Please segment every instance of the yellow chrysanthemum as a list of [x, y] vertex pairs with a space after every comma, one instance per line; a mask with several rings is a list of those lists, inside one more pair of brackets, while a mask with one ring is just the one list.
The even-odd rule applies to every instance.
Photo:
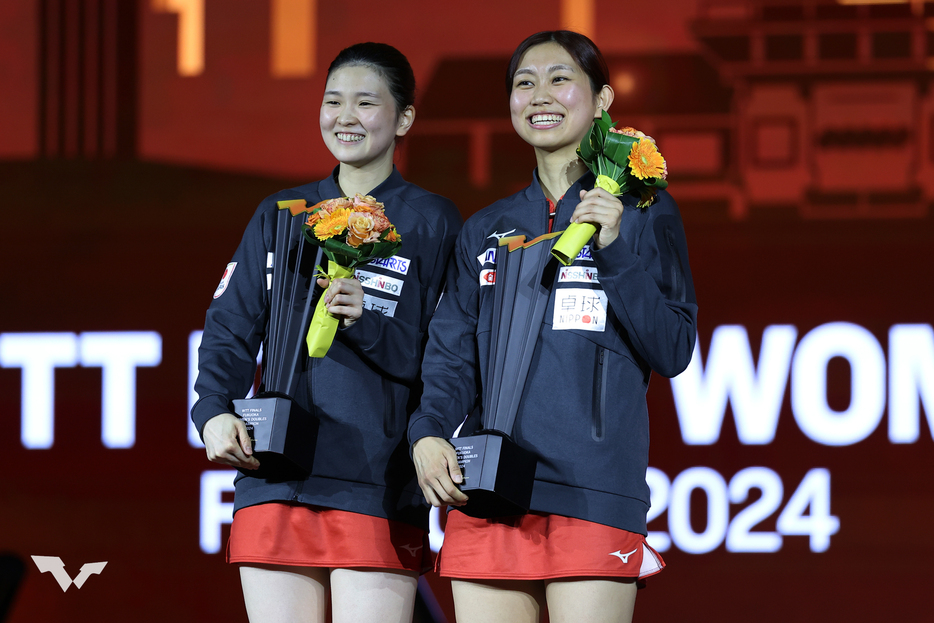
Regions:
[[642, 180], [649, 178], [661, 178], [665, 170], [665, 160], [658, 151], [654, 143], [646, 138], [642, 138], [637, 142], [633, 144], [629, 156], [629, 164], [632, 174], [639, 179]]
[[325, 240], [341, 233], [346, 229], [349, 217], [352, 212], [350, 208], [338, 208], [328, 215], [324, 216], [314, 225], [314, 234], [320, 240]]

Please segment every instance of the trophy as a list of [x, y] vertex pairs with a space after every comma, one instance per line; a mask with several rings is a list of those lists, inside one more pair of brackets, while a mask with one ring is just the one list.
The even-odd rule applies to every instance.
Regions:
[[451, 439], [464, 479], [459, 488], [470, 496], [469, 502], [457, 509], [479, 519], [528, 513], [537, 462], [532, 453], [517, 444], [510, 438], [549, 298], [552, 279], [543, 274], [555, 239], [561, 232], [553, 232], [525, 242], [525, 236], [505, 237], [500, 240], [496, 255], [493, 314], [488, 367], [488, 381], [483, 390], [481, 423], [483, 428], [471, 436]]
[[272, 263], [270, 311], [263, 360], [262, 391], [252, 398], [233, 401], [234, 411], [245, 423], [253, 446], [254, 455], [260, 462], [259, 470], [243, 471], [247, 475], [270, 479], [292, 479], [305, 478], [311, 472], [318, 429], [318, 420], [291, 399], [291, 392], [304, 335], [302, 330], [308, 325], [314, 284], [305, 282], [313, 280], [313, 266], [320, 261], [320, 250], [311, 267], [303, 265], [304, 236], [297, 235], [297, 250], [290, 250], [294, 232], [301, 230], [305, 215], [301, 212], [294, 214], [288, 208], [298, 201], [304, 206], [304, 200], [279, 202], [274, 253], [269, 257]]

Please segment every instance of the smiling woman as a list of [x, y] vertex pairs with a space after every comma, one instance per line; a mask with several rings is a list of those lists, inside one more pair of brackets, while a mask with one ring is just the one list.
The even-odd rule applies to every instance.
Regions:
[[[606, 64], [596, 47], [581, 42], [587, 38], [564, 31], [557, 31], [552, 39], [529, 37], [515, 52], [508, 67], [506, 84], [510, 99], [510, 112], [513, 125], [519, 135], [536, 149], [536, 158], [554, 153], [552, 160], [558, 162], [574, 161], [577, 146], [600, 110], [608, 110], [614, 99]], [[558, 198], [549, 194], [553, 202]]]
[[[599, 187], [576, 151], [594, 121], [613, 104], [614, 95], [601, 53], [587, 37], [573, 32], [559, 31], [533, 34], [515, 50], [506, 78], [514, 130], [533, 148], [538, 166], [529, 187], [480, 211], [467, 222], [458, 239], [448, 289], [433, 319], [423, 369], [424, 394], [408, 430], [420, 485], [430, 503], [458, 507], [448, 515], [439, 567], [442, 576], [451, 577], [458, 622], [537, 622], [544, 607], [552, 621], [620, 622], [632, 618], [637, 580], [661, 571], [665, 563], [645, 542], [649, 489], [645, 479], [648, 459], [648, 418], [645, 395], [651, 371], [674, 377], [687, 367], [693, 350], [697, 309], [680, 215], [672, 197], [660, 190], [657, 203], [643, 209], [635, 196], [616, 197]], [[532, 336], [537, 341], [513, 429], [514, 441], [538, 459], [528, 515], [480, 519], [470, 516], [470, 499], [454, 484], [464, 482], [454, 450], [446, 440], [460, 423], [460, 414], [470, 413], [458, 436], [475, 435], [481, 423], [474, 402], [493, 382], [488, 364], [498, 282], [487, 265], [499, 252], [497, 231], [536, 238], [574, 223], [593, 223], [596, 233], [567, 269], [542, 271], [550, 293], [543, 327]]]
[[395, 101], [387, 83], [376, 71], [366, 66], [345, 66], [329, 74], [319, 118], [322, 136], [329, 150], [347, 168], [343, 173], [348, 176], [362, 174], [365, 169], [386, 170], [387, 163], [391, 170], [393, 150], [387, 148], [395, 145], [395, 141], [405, 135], [411, 127], [415, 117], [415, 109], [406, 97], [401, 103]]
[[[325, 621], [329, 605], [334, 621], [409, 621], [412, 616], [418, 575], [428, 565], [427, 515], [406, 450], [405, 430], [411, 404], [417, 402], [417, 379], [427, 325], [439, 298], [445, 264], [461, 222], [453, 203], [404, 181], [392, 163], [396, 142], [409, 130], [414, 119], [414, 77], [406, 57], [389, 45], [365, 42], [343, 50], [330, 66], [319, 116], [323, 140], [339, 163], [327, 179], [278, 192], [259, 204], [209, 309], [199, 354], [198, 399], [191, 416], [201, 433], [209, 460], [239, 468], [227, 561], [239, 564], [246, 607], [251, 621]], [[293, 401], [319, 420], [317, 439], [304, 440], [314, 446], [314, 464], [308, 477], [271, 478], [256, 471], [259, 466], [244, 422], [232, 413], [231, 400], [244, 397], [252, 385], [259, 344], [270, 354], [269, 315], [286, 301], [272, 300], [271, 270], [285, 268], [307, 298], [322, 297], [329, 313], [340, 320], [338, 332], [325, 357], [311, 359], [305, 345], [292, 370]], [[404, 243], [397, 256], [373, 261], [348, 278], [318, 279], [315, 289], [315, 261], [300, 261], [302, 211], [296, 217], [278, 207], [281, 202], [311, 206], [330, 199], [356, 195], [353, 206], [382, 204]], [[347, 220], [356, 232], [367, 235], [366, 210], [348, 211]], [[290, 218], [299, 222], [292, 236], [275, 234]]]

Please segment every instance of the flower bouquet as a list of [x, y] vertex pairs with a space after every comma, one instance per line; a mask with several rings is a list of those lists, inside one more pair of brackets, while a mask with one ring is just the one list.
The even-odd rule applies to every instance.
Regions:
[[[656, 200], [657, 190], [667, 188], [667, 164], [657, 149], [654, 139], [630, 127], [617, 129], [605, 110], [600, 119], [595, 119], [590, 131], [581, 142], [577, 151], [580, 158], [596, 176], [595, 186], [617, 196], [627, 193], [639, 196], [638, 208], [647, 208]], [[555, 245], [552, 254], [564, 265], [570, 264], [595, 232], [597, 227], [589, 223], [572, 223]]]
[[[390, 258], [401, 246], [401, 237], [384, 213], [384, 206], [372, 197], [358, 194], [353, 198], [343, 197], [322, 201], [307, 209], [310, 213], [304, 224], [303, 230], [305, 240], [320, 247], [328, 259], [328, 268], [319, 272], [320, 277], [326, 276], [330, 279], [353, 277], [356, 267], [377, 258]], [[338, 318], [328, 313], [324, 302], [326, 297], [323, 293], [319, 300], [307, 332], [306, 343], [310, 357], [324, 357], [333, 341], [338, 324]]]

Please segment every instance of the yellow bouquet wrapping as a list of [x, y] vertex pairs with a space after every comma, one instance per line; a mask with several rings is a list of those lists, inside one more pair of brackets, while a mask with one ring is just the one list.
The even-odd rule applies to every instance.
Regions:
[[[339, 319], [327, 311], [325, 303], [326, 293], [323, 293], [319, 299], [312, 317], [306, 337], [306, 343], [309, 356], [315, 358], [320, 358], [326, 355], [335, 336], [339, 323]], [[329, 259], [326, 274], [331, 282], [336, 278], [349, 278], [354, 276], [354, 269], [343, 266]]]

